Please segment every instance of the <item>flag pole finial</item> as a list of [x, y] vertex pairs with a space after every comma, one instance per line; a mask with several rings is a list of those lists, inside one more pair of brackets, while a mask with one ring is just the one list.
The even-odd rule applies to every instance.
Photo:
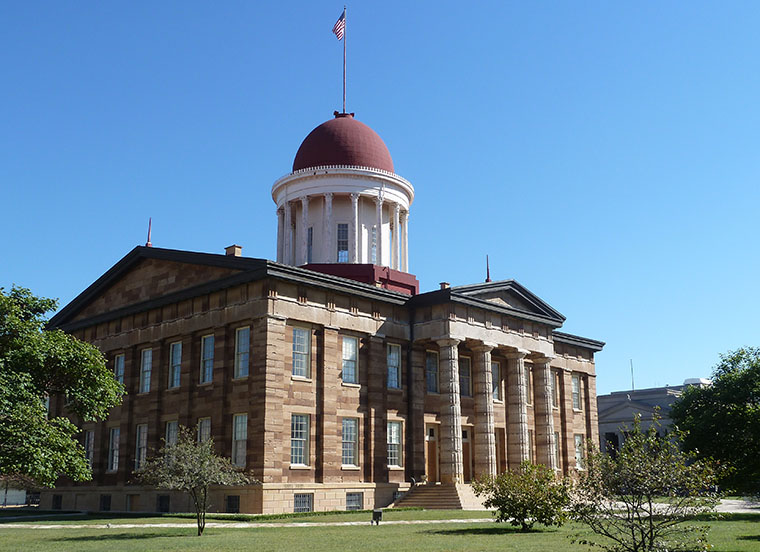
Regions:
[[152, 221], [152, 217], [150, 217], [149, 220], [148, 233], [147, 238], [146, 247], [152, 247], [151, 239]]
[[487, 272], [487, 276], [485, 281], [486, 283], [490, 283], [492, 281], [490, 275], [490, 270], [489, 257], [490, 256], [486, 255]]

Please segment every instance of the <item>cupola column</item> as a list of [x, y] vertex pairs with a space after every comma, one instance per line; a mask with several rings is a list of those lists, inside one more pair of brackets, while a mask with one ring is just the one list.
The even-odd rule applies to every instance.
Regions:
[[284, 246], [283, 263], [293, 265], [292, 252], [293, 247], [292, 222], [292, 214], [290, 202], [286, 201], [284, 204]]
[[358, 237], [358, 230], [359, 226], [358, 217], [358, 207], [359, 193], [351, 193], [351, 202], [352, 212], [349, 233], [349, 263], [355, 263], [359, 262], [358, 247], [359, 242]]
[[391, 268], [398, 270], [400, 270], [400, 249], [401, 241], [400, 218], [400, 204], [394, 204], [393, 217], [393, 229], [392, 233], [393, 241], [391, 248], [392, 254]]
[[527, 408], [527, 382], [525, 374], [525, 358], [530, 351], [520, 349], [507, 354], [508, 363], [507, 378], [507, 417], [508, 449], [507, 453], [509, 469], [516, 469], [522, 461], [529, 460], [529, 442]]
[[335, 262], [337, 260], [332, 257], [333, 249], [332, 243], [333, 225], [332, 203], [333, 193], [329, 192], [324, 194], [325, 208], [323, 220], [323, 230], [322, 235], [323, 239], [322, 250], [322, 258], [320, 262], [325, 263]]
[[405, 272], [409, 272], [408, 257], [408, 230], [409, 210], [402, 212], [403, 243], [402, 266], [401, 270]]
[[376, 246], [376, 264], [383, 267], [383, 219], [382, 212], [383, 202], [382, 198], [375, 198], [376, 208], [377, 241]]
[[308, 237], [309, 215], [309, 196], [304, 196], [300, 198], [302, 208], [301, 227], [301, 264], [305, 264], [308, 263]]
[[283, 263], [283, 243], [284, 215], [284, 211], [282, 208], [278, 208], [276, 212], [278, 221], [277, 236], [277, 244], [276, 259], [278, 263]]

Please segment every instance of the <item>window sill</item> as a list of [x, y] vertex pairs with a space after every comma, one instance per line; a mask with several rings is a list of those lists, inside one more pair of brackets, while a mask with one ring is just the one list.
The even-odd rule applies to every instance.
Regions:
[[177, 392], [180, 390], [180, 386], [174, 386], [170, 387], [167, 387], [166, 392]]
[[208, 381], [206, 382], [199, 382], [198, 386], [201, 387], [211, 386], [213, 383], [213, 381]]
[[291, 381], [295, 381], [307, 383], [312, 383], [313, 381], [311, 378], [303, 376], [291, 375]]
[[391, 465], [392, 466], [388, 466], [388, 470], [391, 471], [403, 471], [404, 469], [404, 467], [403, 466]]
[[388, 392], [395, 393], [399, 393], [399, 394], [403, 392], [403, 388], [401, 387], [387, 387]]
[[496, 404], [502, 404], [505, 402], [501, 399], [498, 399], [494, 398], [493, 401]]
[[360, 466], [352, 465], [342, 465], [340, 470], [347, 471], [360, 471], [361, 467]]
[[290, 470], [311, 470], [312, 468], [311, 466], [302, 464], [291, 464], [289, 467]]
[[574, 406], [573, 411], [575, 413], [583, 413], [583, 410], [581, 409], [575, 408]]
[[357, 388], [361, 388], [361, 384], [350, 382], [341, 382], [341, 385], [344, 387]]
[[248, 375], [244, 375], [244, 376], [233, 377], [232, 380], [234, 382], [238, 382], [245, 381], [247, 380], [249, 376]]

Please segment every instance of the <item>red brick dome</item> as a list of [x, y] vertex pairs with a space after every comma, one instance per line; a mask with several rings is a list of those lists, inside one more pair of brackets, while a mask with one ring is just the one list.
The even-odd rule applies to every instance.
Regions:
[[394, 172], [393, 162], [389, 152], [382, 139], [371, 128], [355, 119], [353, 114], [335, 112], [335, 118], [324, 123], [315, 128], [303, 141], [295, 157], [293, 165], [293, 171], [308, 168], [332, 165], [348, 165], [368, 167]]

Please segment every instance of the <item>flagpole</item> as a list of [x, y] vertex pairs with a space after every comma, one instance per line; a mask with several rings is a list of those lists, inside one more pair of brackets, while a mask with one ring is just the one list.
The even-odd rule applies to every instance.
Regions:
[[347, 32], [346, 7], [344, 4], [344, 10], [343, 14], [344, 20], [343, 43], [344, 41], [343, 72], [343, 113], [346, 113], [346, 54]]

